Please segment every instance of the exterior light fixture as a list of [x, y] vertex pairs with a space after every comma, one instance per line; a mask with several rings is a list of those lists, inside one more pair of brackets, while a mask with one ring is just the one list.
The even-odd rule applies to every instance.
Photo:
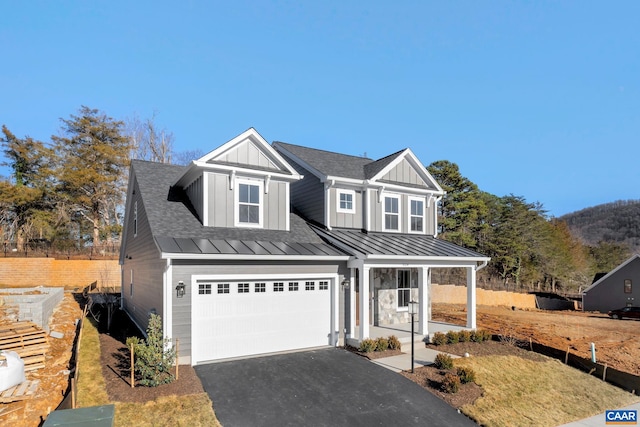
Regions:
[[350, 280], [348, 279], [344, 279], [341, 283], [343, 289], [349, 289], [350, 284]]
[[185, 285], [183, 281], [179, 281], [178, 284], [175, 289], [176, 289], [176, 294], [177, 298], [182, 298], [185, 294]]

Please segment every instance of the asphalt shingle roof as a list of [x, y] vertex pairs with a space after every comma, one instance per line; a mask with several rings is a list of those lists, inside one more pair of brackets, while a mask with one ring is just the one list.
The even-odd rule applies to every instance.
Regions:
[[313, 254], [340, 255], [344, 254], [323, 241], [302, 218], [295, 214], [290, 214], [290, 231], [217, 227], [206, 227], [201, 224], [182, 191], [170, 187], [184, 171], [186, 167], [137, 160], [133, 160], [131, 166], [137, 179], [141, 200], [145, 209], [153, 237], [163, 251], [183, 253], [236, 254], [308, 255]]

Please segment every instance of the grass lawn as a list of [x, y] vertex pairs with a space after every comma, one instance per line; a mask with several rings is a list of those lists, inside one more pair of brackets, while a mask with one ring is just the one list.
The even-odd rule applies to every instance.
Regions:
[[214, 414], [211, 401], [206, 393], [187, 396], [171, 396], [160, 398], [154, 401], [143, 403], [110, 402], [106, 391], [106, 387], [101, 369], [99, 333], [94, 323], [90, 319], [85, 318], [82, 335], [78, 365], [80, 374], [78, 378], [77, 407], [84, 407], [101, 405], [113, 403], [115, 407], [114, 427], [143, 426], [221, 426]]
[[608, 409], [614, 409], [632, 404], [640, 401], [639, 397], [561, 363], [560, 361], [548, 358], [543, 361], [533, 361], [514, 356], [485, 356], [455, 359], [455, 366], [471, 367], [476, 373], [476, 383], [484, 388], [484, 396], [476, 400], [474, 404], [462, 406], [461, 411], [483, 426], [555, 426], [596, 415]]

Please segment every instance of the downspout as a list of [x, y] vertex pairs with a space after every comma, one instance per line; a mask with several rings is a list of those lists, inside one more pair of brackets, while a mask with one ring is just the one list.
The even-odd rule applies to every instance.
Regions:
[[438, 196], [440, 197], [435, 198], [435, 201], [433, 205], [434, 215], [434, 237], [438, 237], [438, 220], [437, 216], [438, 208], [438, 204], [441, 200], [443, 196]]

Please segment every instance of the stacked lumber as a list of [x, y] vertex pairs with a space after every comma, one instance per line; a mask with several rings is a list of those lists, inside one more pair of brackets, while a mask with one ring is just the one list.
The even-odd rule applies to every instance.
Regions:
[[0, 392], [0, 403], [8, 403], [26, 399], [33, 397], [33, 396], [37, 390], [40, 380], [28, 380], [23, 382], [4, 391]]
[[0, 326], [0, 350], [15, 351], [25, 363], [25, 371], [31, 371], [45, 367], [45, 356], [49, 349], [46, 332], [31, 322], [18, 322], [8, 325], [4, 325]]

